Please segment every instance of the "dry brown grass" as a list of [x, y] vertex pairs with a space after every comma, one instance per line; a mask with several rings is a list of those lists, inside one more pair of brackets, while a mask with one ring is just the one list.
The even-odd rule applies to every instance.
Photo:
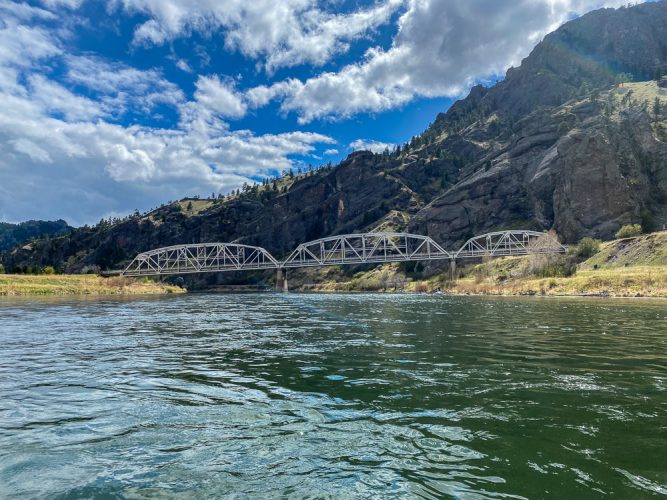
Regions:
[[[182, 213], [183, 213], [187, 216], [191, 216], [196, 215], [205, 210], [211, 207], [214, 203], [214, 201], [209, 199], [186, 199], [178, 202]], [[190, 210], [187, 209], [190, 205]]]
[[95, 275], [16, 275], [0, 274], [0, 296], [47, 295], [129, 295], [181, 293], [185, 290], [175, 286], [138, 279], [118, 277], [110, 278], [105, 278]]
[[523, 278], [499, 283], [492, 279], [486, 279], [481, 282], [475, 282], [474, 278], [459, 279], [451, 288], [451, 292], [461, 294], [512, 295], [581, 295], [631, 297], [667, 297], [667, 266], [637, 266], [625, 268], [589, 270], [579, 271], [575, 276], [567, 277], [539, 278]]

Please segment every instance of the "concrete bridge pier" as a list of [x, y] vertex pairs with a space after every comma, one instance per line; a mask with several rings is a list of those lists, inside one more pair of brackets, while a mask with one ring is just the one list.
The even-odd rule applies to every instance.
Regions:
[[288, 292], [288, 282], [287, 278], [286, 269], [278, 268], [276, 274], [276, 286], [275, 288], [277, 292]]
[[452, 259], [449, 260], [449, 277], [451, 281], [455, 281], [457, 276], [456, 275], [456, 260], [452, 258]]

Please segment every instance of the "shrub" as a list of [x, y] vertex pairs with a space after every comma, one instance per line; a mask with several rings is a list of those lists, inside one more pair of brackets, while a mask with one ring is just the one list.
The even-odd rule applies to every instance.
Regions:
[[556, 255], [550, 254], [533, 254], [530, 258], [524, 271], [525, 275], [530, 275], [541, 278], [562, 277], [567, 277], [576, 274], [576, 265], [571, 256]]
[[652, 212], [645, 209], [640, 212], [641, 224], [642, 229], [646, 232], [653, 232], [656, 228], [655, 218]]
[[600, 249], [600, 241], [589, 237], [585, 237], [579, 242], [577, 246], [573, 248], [574, 255], [580, 258], [585, 259], [589, 258], [598, 253]]
[[51, 275], [55, 274], [55, 270], [53, 266], [47, 266], [43, 269], [43, 273], [47, 275]]
[[641, 235], [642, 231], [641, 225], [637, 224], [628, 224], [630, 225], [625, 225], [620, 228], [616, 234], [616, 238], [618, 239], [634, 237]]
[[0, 274], [4, 274], [5, 273], [5, 269], [3, 265], [3, 264], [0, 263]]
[[360, 280], [359, 284], [359, 288], [364, 291], [378, 291], [382, 289], [382, 284], [379, 279], [375, 277], [371, 277], [371, 278]]

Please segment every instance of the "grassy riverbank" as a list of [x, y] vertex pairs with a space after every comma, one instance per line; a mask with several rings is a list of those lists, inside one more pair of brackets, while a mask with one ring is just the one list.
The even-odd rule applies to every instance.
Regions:
[[447, 293], [452, 294], [519, 295], [567, 296], [574, 295], [633, 297], [667, 297], [667, 232], [659, 232], [632, 238], [627, 238], [601, 243], [598, 252], [587, 258], [578, 258], [574, 255], [511, 257], [496, 259], [459, 268], [456, 279], [450, 279], [449, 273], [443, 270], [430, 274], [407, 274], [401, 265], [393, 264], [387, 265], [346, 277], [333, 268], [325, 272], [323, 281], [307, 283], [307, 279], [297, 276], [290, 284], [292, 289], [321, 292], [354, 291]]
[[493, 275], [480, 279], [475, 276], [458, 279], [450, 286], [446, 286], [442, 289], [450, 293], [463, 294], [509, 295], [541, 295], [556, 296], [579, 295], [631, 297], [667, 297], [667, 266], [634, 266], [625, 268], [611, 269], [579, 270], [575, 276], [542, 278], [532, 277], [524, 277], [516, 279], [501, 279]]
[[116, 277], [112, 278], [105, 278], [95, 275], [20, 275], [0, 274], [0, 296], [23, 296], [38, 295], [42, 296], [55, 295], [129, 295], [183, 293], [185, 290], [175, 286], [136, 279]]

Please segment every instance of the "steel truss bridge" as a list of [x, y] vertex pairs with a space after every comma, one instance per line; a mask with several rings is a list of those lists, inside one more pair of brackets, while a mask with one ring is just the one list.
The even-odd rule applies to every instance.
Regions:
[[448, 251], [427, 236], [404, 233], [376, 232], [341, 235], [324, 238], [301, 244], [282, 261], [276, 260], [265, 248], [231, 243], [211, 243], [178, 245], [160, 248], [138, 254], [128, 266], [121, 272], [121, 276], [156, 276], [193, 273], [276, 269], [284, 281], [285, 269], [318, 266], [417, 261], [448, 260], [454, 263], [458, 259], [527, 255], [565, 252], [567, 248], [546, 233], [524, 230], [510, 230], [488, 233], [468, 239], [457, 251]]

